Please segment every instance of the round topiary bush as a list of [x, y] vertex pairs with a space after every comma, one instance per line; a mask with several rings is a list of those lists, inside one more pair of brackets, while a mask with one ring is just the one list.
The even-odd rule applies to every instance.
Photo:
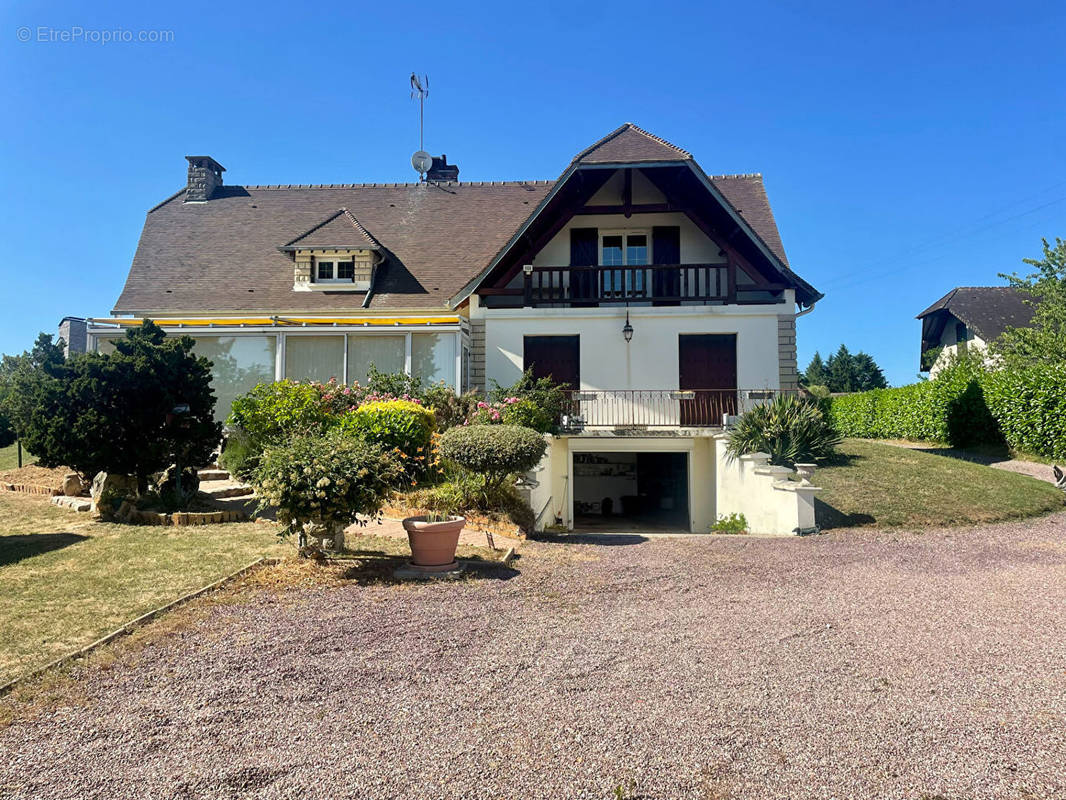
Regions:
[[509, 475], [529, 471], [538, 465], [548, 445], [542, 435], [529, 428], [512, 425], [471, 425], [452, 428], [443, 434], [440, 441], [440, 452], [443, 457], [472, 472], [484, 475], [487, 486], [499, 486]]

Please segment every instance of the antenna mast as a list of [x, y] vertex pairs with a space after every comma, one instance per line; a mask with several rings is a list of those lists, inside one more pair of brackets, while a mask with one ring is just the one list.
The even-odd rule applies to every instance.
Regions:
[[419, 124], [420, 138], [419, 149], [424, 150], [424, 102], [429, 93], [429, 88], [428, 75], [423, 75], [420, 79], [416, 73], [412, 72], [410, 80], [412, 90], [411, 95], [412, 99], [417, 97], [419, 101]]

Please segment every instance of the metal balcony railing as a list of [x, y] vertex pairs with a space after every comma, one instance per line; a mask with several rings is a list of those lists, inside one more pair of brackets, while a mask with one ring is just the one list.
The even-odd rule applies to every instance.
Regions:
[[562, 424], [564, 429], [601, 428], [628, 428], [723, 427], [727, 417], [742, 413], [756, 404], [770, 400], [780, 392], [776, 390], [759, 389], [755, 390], [661, 390], [628, 389], [624, 390], [577, 390], [568, 392], [569, 402]]

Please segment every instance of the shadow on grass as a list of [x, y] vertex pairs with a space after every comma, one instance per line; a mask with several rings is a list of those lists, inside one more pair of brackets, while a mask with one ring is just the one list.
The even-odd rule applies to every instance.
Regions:
[[40, 534], [12, 535], [0, 536], [0, 566], [11, 564], [32, 557], [55, 550], [60, 549], [90, 538], [86, 536], [72, 533], [44, 533]]
[[857, 527], [876, 523], [876, 518], [870, 514], [858, 513], [848, 514], [815, 497], [815, 521], [824, 530], [839, 528]]
[[819, 462], [818, 463], [818, 468], [828, 468], [852, 466], [869, 459], [865, 456], [846, 453], [839, 451]]
[[[396, 570], [409, 565], [410, 555], [389, 553], [384, 550], [349, 550], [331, 557], [330, 563], [341, 568], [339, 578], [361, 586], [372, 585], [409, 583], [413, 581], [396, 578], [394, 574]], [[456, 558], [464, 568], [458, 579], [509, 580], [520, 575], [519, 571], [508, 565], [498, 561], [477, 556], [464, 556], [460, 554]]]

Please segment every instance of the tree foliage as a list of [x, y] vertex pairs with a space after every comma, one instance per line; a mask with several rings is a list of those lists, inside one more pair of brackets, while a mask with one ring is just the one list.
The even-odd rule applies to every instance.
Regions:
[[803, 375], [803, 383], [808, 386], [826, 386], [831, 392], [838, 393], [863, 391], [887, 387], [887, 382], [881, 369], [871, 356], [861, 351], [853, 355], [843, 343], [837, 352], [824, 361], [817, 351]]
[[[140, 491], [146, 490], [149, 476], [172, 464], [193, 465], [206, 463], [221, 437], [221, 426], [212, 419], [215, 400], [211, 387], [210, 361], [192, 354], [194, 343], [190, 337], [168, 338], [163, 330], [148, 320], [116, 341], [114, 354], [81, 353], [64, 362], [48, 336], [42, 334], [30, 356], [14, 367], [4, 405], [24, 446], [45, 466], [68, 466], [88, 478], [100, 470], [137, 476]], [[173, 413], [180, 406], [188, 406], [187, 413]]]
[[4, 355], [0, 361], [0, 447], [5, 447], [13, 443], [19, 435], [11, 415], [26, 405], [14, 394], [14, 377], [17, 372], [31, 370], [51, 371], [64, 363], [62, 339], [54, 343], [51, 334], [40, 333], [32, 349], [18, 356]]
[[1033, 319], [1028, 327], [1007, 329], [992, 345], [993, 351], [998, 357], [1003, 367], [1009, 369], [1020, 369], [1051, 364], [1066, 364], [1066, 241], [1057, 237], [1053, 246], [1046, 238], [1042, 240], [1043, 255], [1042, 259], [1023, 259], [1024, 263], [1037, 269], [1022, 278], [1015, 273], [1000, 275], [1009, 281], [1011, 286], [1027, 295], [1027, 301], [1034, 306]]

